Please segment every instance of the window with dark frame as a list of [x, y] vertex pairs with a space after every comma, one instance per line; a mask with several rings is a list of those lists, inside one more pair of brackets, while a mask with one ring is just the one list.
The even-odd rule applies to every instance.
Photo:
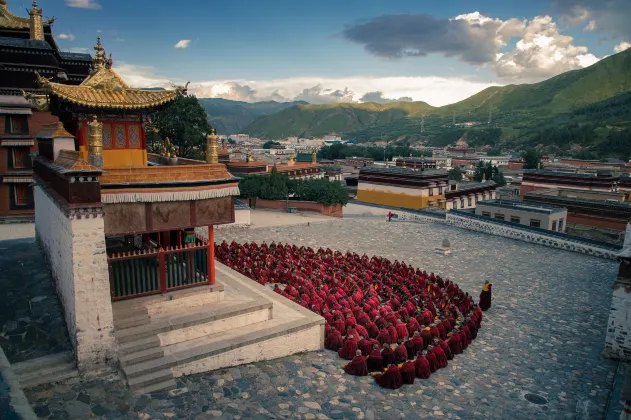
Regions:
[[483, 217], [491, 217], [491, 213], [489, 212], [483, 211], [482, 214]]
[[29, 134], [28, 123], [28, 119], [26, 115], [5, 115], [5, 133], [10, 134]]
[[561, 232], [563, 232], [563, 228], [564, 220], [562, 217], [559, 221], [558, 231]]
[[15, 184], [14, 188], [15, 206], [27, 206], [29, 203], [29, 188], [28, 184], [24, 183], [25, 184]]
[[29, 168], [29, 148], [13, 148], [13, 168]]
[[531, 219], [530, 222], [530, 226], [533, 227], [539, 228], [541, 225], [541, 221], [537, 219]]
[[468, 197], [468, 206], [472, 206], [472, 198], [470, 197]]
[[495, 213], [494, 218], [500, 220], [505, 220], [505, 218], [504, 214], [499, 213]]
[[511, 216], [510, 218], [510, 222], [515, 223], [520, 223], [520, 217], [516, 216]]
[[557, 230], [557, 221], [553, 221], [552, 226], [552, 230], [555, 231]]

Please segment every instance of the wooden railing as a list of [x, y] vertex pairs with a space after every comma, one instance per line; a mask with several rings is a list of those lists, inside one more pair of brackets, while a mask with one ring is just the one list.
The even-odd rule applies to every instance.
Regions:
[[108, 265], [112, 300], [119, 300], [169, 292], [180, 289], [211, 283], [212, 264], [213, 244], [205, 241], [178, 247], [168, 247], [164, 249], [143, 250], [117, 254], [108, 256]]

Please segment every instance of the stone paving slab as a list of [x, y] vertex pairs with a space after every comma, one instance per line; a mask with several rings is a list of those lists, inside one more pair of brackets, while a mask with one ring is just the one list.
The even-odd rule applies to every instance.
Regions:
[[[337, 419], [598, 419], [603, 417], [618, 363], [601, 358], [613, 282], [616, 274], [615, 262], [435, 224], [390, 224], [380, 220], [341, 220], [314, 225], [217, 231], [216, 240], [258, 241], [278, 241], [379, 255], [405, 262], [453, 279], [465, 290], [477, 297], [484, 279], [494, 283], [493, 307], [486, 314], [479, 336], [466, 351], [430, 378], [394, 391], [381, 389], [368, 377], [358, 378], [343, 374], [341, 361], [333, 351], [313, 352], [177, 379], [177, 390], [134, 398], [120, 380], [82, 382], [32, 390], [26, 394], [41, 418], [60, 419], [102, 418], [107, 419], [267, 419], [272, 418]], [[446, 238], [450, 240], [454, 252], [451, 257], [432, 252]], [[528, 393], [543, 396], [548, 402], [543, 405], [532, 404], [523, 397]]]
[[43, 254], [32, 237], [27, 239], [0, 240], [0, 289], [2, 296], [0, 303], [0, 344], [11, 364], [60, 352], [72, 350], [66, 327], [62, 309], [55, 291], [50, 272]]

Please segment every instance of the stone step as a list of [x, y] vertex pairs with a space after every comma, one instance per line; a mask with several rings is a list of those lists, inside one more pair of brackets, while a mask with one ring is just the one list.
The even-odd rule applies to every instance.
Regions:
[[30, 360], [13, 364], [11, 366], [13, 371], [17, 376], [31, 372], [35, 372], [59, 365], [70, 363], [74, 363], [74, 355], [70, 352], [62, 352]]
[[119, 360], [122, 366], [128, 366], [144, 362], [165, 356], [163, 350], [160, 346], [151, 348], [128, 354], [120, 356]]
[[175, 389], [177, 386], [175, 381], [172, 377], [171, 379], [158, 383], [139, 388], [134, 392], [134, 395], [148, 394]]
[[170, 380], [173, 381], [173, 375], [171, 369], [163, 369], [158, 371], [157, 371], [144, 375], [131, 378], [128, 381], [129, 388], [133, 393], [141, 389]]
[[129, 328], [148, 324], [151, 322], [151, 318], [149, 317], [148, 313], [137, 313], [122, 317], [118, 317], [114, 318], [114, 327], [116, 331], [118, 331]]
[[165, 356], [158, 358], [154, 359], [144, 362], [132, 365], [127, 366], [123, 366], [122, 369], [128, 381], [133, 378], [142, 376], [170, 368], [174, 364], [175, 360], [172, 356]]
[[74, 364], [75, 363], [66, 363], [52, 368], [48, 368], [26, 374], [18, 375], [18, 379], [23, 388], [30, 388], [45, 384], [60, 382], [78, 376], [78, 372]]
[[158, 317], [148, 324], [136, 327], [129, 328], [115, 332], [115, 336], [119, 344], [122, 344], [157, 335], [158, 334], [175, 330], [218, 321], [248, 313], [264, 310], [270, 310], [272, 305], [269, 301], [257, 302], [248, 301], [243, 303], [223, 302], [203, 306], [196, 308], [188, 313], [176, 316], [170, 316]]
[[119, 355], [125, 355], [157, 347], [160, 347], [160, 339], [156, 336], [152, 336], [150, 337], [142, 338], [138, 340], [128, 342], [123, 344], [119, 346]]

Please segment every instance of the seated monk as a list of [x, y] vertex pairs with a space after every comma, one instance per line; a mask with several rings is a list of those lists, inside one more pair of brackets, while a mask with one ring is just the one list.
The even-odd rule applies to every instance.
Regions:
[[397, 346], [394, 351], [395, 360], [400, 360], [402, 359], [407, 360], [408, 356], [407, 354], [407, 350], [401, 341], [397, 341]]
[[410, 337], [404, 337], [403, 344], [405, 346], [408, 357], [409, 358], [413, 357], [411, 356], [417, 353], [412, 342], [409, 338]]
[[468, 347], [468, 343], [466, 334], [464, 329], [461, 329], [460, 333], [459, 331], [461, 345], [462, 347], [462, 351], [463, 351]]
[[439, 343], [439, 339], [435, 339], [434, 341], [434, 345], [432, 349], [432, 352], [436, 355], [438, 366], [438, 368], [443, 368], [447, 367], [448, 364], [446, 356], [444, 352]]
[[389, 366], [389, 365], [394, 363], [396, 359], [393, 351], [389, 344], [385, 343], [384, 342], [382, 349], [381, 354], [384, 366]]
[[369, 372], [383, 372], [383, 365], [382, 361], [383, 361], [380, 349], [379, 350], [379, 345], [375, 344], [372, 349], [367, 359], [367, 367]]
[[445, 330], [443, 323], [439, 322], [436, 325], [437, 328], [439, 333], [439, 337], [442, 339], [445, 339], [447, 335], [447, 331], [449, 330]]
[[344, 366], [343, 367], [346, 373], [356, 376], [368, 376], [368, 369], [366, 359], [362, 354], [361, 350], [357, 350], [356, 355], [351, 362]]
[[412, 353], [408, 352], [408, 355], [413, 354], [417, 354], [423, 350], [424, 348], [424, 341], [419, 332], [417, 331], [416, 331], [411, 341], [413, 345], [414, 352]]
[[397, 339], [399, 338], [395, 327], [390, 323], [388, 323], [387, 328], [387, 330], [391, 339], [391, 343], [389, 344], [396, 343]]
[[386, 328], [383, 328], [377, 337], [377, 339], [381, 345], [386, 344], [391, 344], [392, 342], [391, 336]]
[[363, 337], [365, 336], [360, 335], [359, 338], [358, 345], [358, 349], [363, 352], [361, 353], [365, 356], [369, 356], [368, 355], [372, 346], [370, 342]]
[[451, 351], [454, 356], [458, 354], [462, 353], [462, 345], [460, 340], [460, 335], [457, 329], [455, 329], [450, 333], [451, 335], [449, 338], [449, 344]]
[[432, 336], [429, 327], [426, 327], [421, 330], [421, 336], [423, 339], [425, 346], [430, 345], [428, 344], [432, 342]]
[[403, 337], [408, 337], [409, 333], [407, 327], [402, 321], [401, 319], [397, 319], [397, 321], [395, 326], [396, 332], [397, 330], [397, 335], [399, 339], [403, 339]]
[[417, 358], [414, 363], [415, 365], [415, 369], [416, 377], [424, 379], [428, 379], [431, 375], [431, 371], [429, 363], [426, 357], [427, 351], [423, 350], [417, 354]]
[[341, 334], [335, 327], [331, 327], [331, 331], [325, 340], [325, 348], [331, 350], [338, 351], [342, 347], [343, 343], [343, 339]]
[[400, 370], [402, 378], [403, 384], [414, 384], [416, 373], [415, 365], [413, 361], [408, 361], [401, 358], [400, 365]]
[[370, 321], [366, 326], [367, 332], [368, 330], [368, 335], [372, 338], [377, 338], [380, 332], [378, 327], [374, 322]]
[[348, 360], [352, 360], [355, 356], [358, 349], [358, 342], [353, 335], [349, 335], [344, 342], [342, 348], [338, 350], [338, 355], [343, 358]]
[[453, 360], [453, 355], [450, 348], [448, 343], [444, 340], [438, 340], [438, 342], [443, 351], [444, 352], [447, 359], [448, 360]]
[[431, 373], [433, 373], [437, 371], [438, 367], [438, 362], [435, 353], [431, 350], [433, 350], [433, 346], [429, 345], [427, 349], [427, 353], [425, 356], [429, 364]]
[[384, 388], [391, 389], [396, 389], [400, 388], [403, 384], [402, 376], [399, 369], [397, 365], [393, 364], [382, 374], [378, 373], [374, 374], [376, 383], [380, 386]]

